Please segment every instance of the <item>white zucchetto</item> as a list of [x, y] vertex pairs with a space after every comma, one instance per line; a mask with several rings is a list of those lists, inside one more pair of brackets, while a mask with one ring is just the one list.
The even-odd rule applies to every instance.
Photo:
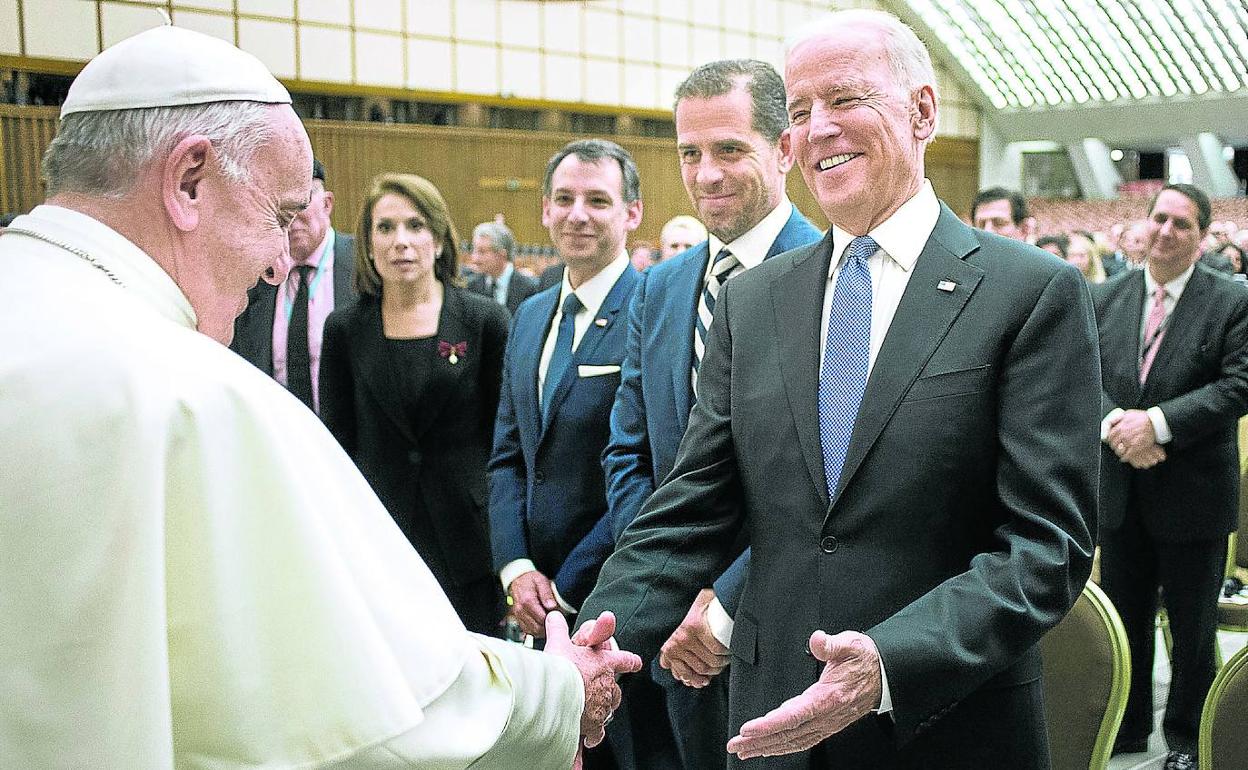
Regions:
[[80, 112], [167, 107], [230, 101], [248, 101], [276, 104], [291, 104], [290, 95], [259, 59], [220, 39], [186, 29], [167, 25], [153, 28], [126, 39], [104, 50], [90, 61], [73, 81], [61, 110], [61, 117]]

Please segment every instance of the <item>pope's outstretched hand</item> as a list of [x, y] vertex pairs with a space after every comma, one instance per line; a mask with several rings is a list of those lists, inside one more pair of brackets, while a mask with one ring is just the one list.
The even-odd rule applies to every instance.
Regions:
[[851, 631], [831, 635], [816, 630], [809, 639], [809, 647], [815, 658], [826, 663], [817, 682], [765, 715], [743, 724], [738, 735], [728, 742], [727, 749], [742, 759], [789, 754], [809, 749], [838, 732], [879, 706], [882, 692], [879, 652], [873, 640], [864, 634]]
[[612, 613], [604, 612], [600, 617], [585, 624], [578, 632], [575, 642], [570, 638], [567, 622], [561, 612], [551, 612], [546, 617], [546, 652], [564, 657], [576, 665], [583, 679], [585, 691], [585, 703], [581, 718], [581, 732], [585, 746], [592, 747], [601, 742], [605, 736], [605, 725], [621, 702], [622, 694], [615, 678], [621, 674], [639, 671], [643, 661], [635, 654], [618, 650], [611, 638], [615, 631], [615, 619]]

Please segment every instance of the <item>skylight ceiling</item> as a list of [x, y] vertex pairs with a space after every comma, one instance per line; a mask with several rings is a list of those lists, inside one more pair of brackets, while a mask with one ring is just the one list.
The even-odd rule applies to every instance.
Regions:
[[935, 33], [996, 109], [1025, 110], [1074, 105], [1248, 93], [1248, 3], [1243, 0], [904, 0]]

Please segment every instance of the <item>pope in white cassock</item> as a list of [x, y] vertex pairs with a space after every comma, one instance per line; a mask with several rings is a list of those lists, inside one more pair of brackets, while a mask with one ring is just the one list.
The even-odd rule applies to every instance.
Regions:
[[69, 91], [57, 137], [44, 160], [49, 199], [0, 236], [0, 702], [0, 763], [7, 767], [127, 768], [568, 768], [582, 734], [592, 744], [619, 698], [613, 675], [640, 667], [637, 657], [612, 649], [609, 615], [573, 646], [557, 612], [546, 654], [467, 633], [434, 580], [343, 451], [306, 406], [225, 347], [249, 287], [261, 276], [278, 283], [288, 270], [286, 227], [310, 199], [311, 147], [284, 88], [255, 59], [222, 41], [164, 26], [121, 42], [89, 62]]

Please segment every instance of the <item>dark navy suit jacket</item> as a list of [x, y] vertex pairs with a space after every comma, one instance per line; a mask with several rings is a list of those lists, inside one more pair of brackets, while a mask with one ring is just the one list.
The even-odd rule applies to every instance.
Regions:
[[501, 394], [489, 472], [491, 477], [490, 516], [494, 566], [496, 571], [518, 558], [529, 558], [544, 575], [553, 579], [562, 599], [579, 606], [595, 584], [600, 567], [613, 550], [614, 541], [608, 516], [604, 478], [599, 460], [609, 438], [609, 414], [620, 380], [619, 371], [581, 374], [581, 366], [619, 367], [623, 361], [628, 328], [627, 311], [630, 299], [641, 278], [630, 266], [615, 283], [584, 335], [553, 397], [547, 420], [542, 419], [537, 380], [540, 356], [561, 294], [559, 284], [533, 296], [518, 307], [506, 348]]
[[[628, 345], [623, 365], [621, 385], [611, 412], [611, 440], [603, 456], [613, 534], [617, 539], [650, 495], [671, 471], [693, 402], [691, 377], [694, 324], [709, 253], [708, 241], [648, 269], [633, 297], [629, 314]], [[795, 208], [764, 258], [820, 240], [822, 234]], [[748, 550], [741, 554], [715, 583], [716, 596], [731, 615], [735, 612], [750, 559]]]

